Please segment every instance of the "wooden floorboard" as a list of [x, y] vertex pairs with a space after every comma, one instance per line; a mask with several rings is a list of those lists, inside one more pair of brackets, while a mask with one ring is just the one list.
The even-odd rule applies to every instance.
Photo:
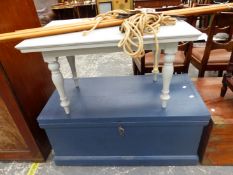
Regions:
[[205, 165], [233, 165], [233, 106], [233, 93], [229, 88], [225, 96], [226, 97], [220, 97], [220, 93], [222, 85], [222, 78], [210, 77], [212, 78], [202, 78], [194, 80], [195, 85], [208, 108], [211, 114], [211, 120], [208, 126], [204, 129], [202, 140], [200, 144], [199, 150], [199, 154], [201, 159], [201, 163]]
[[203, 99], [209, 110], [212, 116], [218, 116], [224, 119], [232, 120], [232, 124], [233, 122], [233, 92], [229, 89], [228, 89], [226, 94], [225, 97], [220, 97], [220, 95], [222, 84], [222, 78], [216, 77], [210, 77], [206, 78], [200, 78], [196, 80], [194, 80], [194, 82], [198, 91]]

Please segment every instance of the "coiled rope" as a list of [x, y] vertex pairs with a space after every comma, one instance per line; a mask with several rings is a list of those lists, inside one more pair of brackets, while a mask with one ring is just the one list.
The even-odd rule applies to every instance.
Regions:
[[145, 54], [143, 39], [143, 35], [146, 34], [154, 34], [155, 54], [153, 73], [158, 73], [158, 61], [157, 57], [159, 49], [158, 41], [157, 38], [157, 34], [161, 25], [173, 25], [176, 23], [176, 19], [169, 16], [165, 16], [162, 14], [154, 14], [141, 13], [134, 15], [125, 20], [124, 21], [121, 26], [121, 31], [125, 33], [124, 37], [122, 38], [118, 44], [118, 47], [122, 47], [124, 52], [133, 58], [140, 58], [144, 56]]
[[84, 36], [88, 34], [92, 31], [95, 30], [100, 22], [107, 19], [115, 19], [117, 18], [119, 14], [127, 14], [127, 12], [123, 10], [119, 10], [121, 9], [117, 10], [109, 11], [109, 12], [97, 15], [95, 18], [91, 19], [92, 21], [96, 21], [95, 25], [89, 30], [88, 31], [84, 31], [83, 34]]
[[[176, 19], [169, 16], [165, 16], [162, 14], [156, 13], [152, 14], [144, 13], [138, 13], [124, 20], [122, 24], [120, 29], [123, 34], [124, 32], [124, 37], [119, 41], [118, 46], [118, 47], [122, 47], [124, 52], [133, 58], [140, 58], [144, 56], [145, 54], [143, 38], [144, 33], [145, 34], [153, 34], [154, 36], [155, 50], [155, 55], [153, 72], [158, 74], [158, 61], [157, 57], [159, 49], [158, 41], [157, 38], [157, 34], [161, 25], [173, 25], [176, 23]], [[88, 31], [85, 31], [84, 34], [85, 35], [94, 30], [102, 20], [107, 19], [111, 19], [115, 18], [121, 13], [127, 13], [126, 11], [120, 10], [114, 10], [116, 11], [111, 11], [107, 13], [98, 15], [94, 20], [96, 20], [96, 23], [94, 27]]]

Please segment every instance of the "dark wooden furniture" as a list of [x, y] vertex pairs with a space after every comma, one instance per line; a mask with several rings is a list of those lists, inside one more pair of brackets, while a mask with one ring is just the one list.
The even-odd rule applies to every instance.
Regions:
[[221, 96], [224, 97], [226, 93], [227, 89], [228, 86], [232, 92], [233, 90], [233, 52], [232, 52], [230, 60], [227, 68], [227, 72], [224, 74], [222, 82], [223, 85], [221, 89]]
[[[22, 54], [13, 47], [21, 40], [13, 40], [15, 41], [3, 42], [0, 43], [0, 135], [0, 160], [28, 160], [41, 161], [45, 160], [49, 153], [50, 153], [51, 147], [44, 130], [40, 129], [36, 120], [40, 112], [44, 106], [54, 89], [54, 87], [50, 79], [50, 74], [47, 68], [47, 65], [43, 63], [42, 55], [38, 53], [30, 54]], [[0, 1], [1, 10], [0, 21], [1, 24], [0, 33], [9, 32], [26, 28], [39, 27], [40, 25], [32, 0], [28, 0], [20, 1], [20, 5], [17, 5], [18, 1], [16, 0], [10, 1]]]
[[55, 19], [65, 19], [82, 18], [86, 18], [95, 17], [97, 14], [97, 7], [96, 3], [86, 4], [81, 3], [78, 3], [74, 4], [58, 4], [51, 6], [51, 8], [53, 11], [55, 15]]
[[[146, 53], [144, 57], [140, 58], [136, 58], [132, 59], [134, 76], [135, 75], [143, 75], [146, 73], [151, 73], [152, 69], [153, 71], [154, 59], [154, 55], [151, 51], [147, 50], [146, 49]], [[175, 56], [174, 65], [174, 73], [187, 73], [188, 71], [188, 66], [189, 62], [187, 59], [187, 55], [189, 47], [189, 42], [180, 42], [178, 48], [178, 50]], [[182, 5], [177, 5], [179, 6], [172, 7], [160, 8], [156, 8], [156, 12], [157, 11], [171, 10], [178, 9], [186, 8]], [[164, 57], [163, 50], [160, 55], [159, 64], [159, 70], [161, 73], [162, 69], [164, 60]], [[183, 18], [189, 23], [191, 24], [197, 19], [193, 17], [188, 17], [190, 18]]]
[[140, 8], [138, 7], [145, 8], [153, 8], [167, 6], [176, 6], [182, 3], [181, 2], [180, 0], [134, 0], [134, 8]]
[[[191, 43], [190, 46], [188, 54], [188, 58], [191, 63], [199, 70], [198, 77], [204, 77], [205, 71], [219, 71], [219, 76], [221, 76], [223, 70], [226, 70], [230, 57], [233, 46], [232, 36], [233, 28], [233, 13], [229, 12], [230, 13], [222, 13], [214, 16], [213, 19], [212, 23], [208, 29], [202, 32], [206, 32], [208, 36], [208, 39], [205, 47], [193, 48]], [[229, 37], [224, 41], [219, 41], [221, 42], [214, 41], [214, 36], [218, 33], [219, 33], [222, 32], [227, 33]]]
[[76, 10], [78, 14], [78, 17], [81, 18], [88, 18], [95, 17], [97, 14], [98, 9], [97, 11], [97, 4], [95, 3], [91, 3], [93, 4], [81, 4], [78, 6], [77, 6]]
[[[152, 52], [148, 51], [147, 52], [144, 57], [140, 58], [134, 58], [133, 60], [132, 58], [134, 75], [143, 75], [146, 73], [151, 73], [153, 69], [154, 61], [154, 56]], [[187, 71], [188, 65], [187, 67], [188, 62], [186, 58], [186, 54], [188, 50], [188, 47], [189, 43], [180, 43], [179, 47], [178, 45], [178, 50], [176, 53], [174, 63], [174, 73], [187, 73], [188, 69]], [[159, 65], [159, 70], [161, 73], [162, 69], [164, 60], [164, 54], [162, 53], [160, 54]]]
[[226, 94], [224, 98], [219, 96], [219, 92], [221, 88], [221, 82], [222, 78], [214, 77], [207, 77], [203, 78], [198, 78], [194, 83], [196, 87], [208, 108], [211, 114], [211, 120], [209, 125], [205, 128], [201, 143], [200, 142], [199, 152], [201, 164], [208, 165], [233, 165], [233, 123], [233, 93], [229, 91]]
[[192, 6], [196, 4], [217, 4], [221, 3], [232, 2], [232, 0], [182, 0], [182, 3], [187, 4], [190, 6]]

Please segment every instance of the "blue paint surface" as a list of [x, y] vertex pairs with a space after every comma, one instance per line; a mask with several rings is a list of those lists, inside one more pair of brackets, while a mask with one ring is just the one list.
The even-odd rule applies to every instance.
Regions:
[[[162, 79], [160, 75], [157, 82], [153, 82], [153, 77], [149, 76], [86, 78], [80, 79], [80, 89], [75, 88], [73, 80], [66, 80], [65, 83], [67, 93], [71, 101], [71, 114], [67, 116], [59, 104], [59, 98], [56, 90], [39, 116], [38, 120], [41, 127], [45, 129], [55, 152], [55, 162], [59, 165], [189, 165], [198, 163], [197, 151], [203, 128], [209, 121], [210, 115], [205, 105], [187, 75], [173, 76], [170, 91], [171, 98], [166, 109], [161, 108], [160, 96], [162, 87]], [[123, 127], [123, 135], [121, 130]]]

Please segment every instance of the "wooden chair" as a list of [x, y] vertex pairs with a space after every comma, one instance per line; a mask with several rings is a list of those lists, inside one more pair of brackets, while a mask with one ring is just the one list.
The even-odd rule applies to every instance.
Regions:
[[[199, 70], [198, 77], [204, 77], [205, 71], [219, 71], [219, 76], [221, 76], [223, 71], [226, 70], [229, 61], [232, 48], [233, 44], [232, 38], [233, 26], [233, 13], [231, 12], [226, 12], [224, 13], [218, 14], [213, 17], [211, 25], [204, 31], [202, 32], [206, 32], [208, 36], [207, 42], [205, 47], [201, 47], [193, 48], [191, 43], [189, 46], [190, 47], [188, 53], [188, 63], [189, 61]], [[225, 40], [220, 42], [214, 41], [214, 36], [218, 33], [227, 33], [229, 37]]]
[[[153, 64], [154, 58], [154, 56], [152, 52], [148, 50], [146, 50], [146, 53], [144, 57], [140, 58], [136, 58], [132, 59], [134, 76], [135, 75], [143, 75], [146, 73], [150, 73], [152, 72], [154, 63]], [[174, 65], [174, 73], [186, 73], [188, 69], [187, 68], [188, 61], [186, 61], [186, 53], [188, 52], [189, 44], [190, 43], [186, 43], [183, 42], [179, 43], [178, 50], [175, 56]], [[157, 8], [154, 10], [159, 11], [172, 10], [176, 9], [180, 9], [185, 8], [183, 5], [179, 5], [177, 6], [162, 8]], [[161, 72], [163, 64], [164, 55], [163, 52], [161, 52], [159, 62], [159, 71]], [[192, 17], [188, 17], [190, 18], [185, 18], [186, 21], [190, 23], [193, 23], [194, 18]]]
[[176, 6], [180, 4], [182, 2], [179, 0], [135, 0], [133, 1], [134, 3], [134, 8], [156, 8], [166, 6], [166, 7], [171, 6]]
[[231, 90], [232, 92], [233, 90], [233, 51], [232, 51], [230, 60], [227, 68], [227, 72], [225, 73], [223, 77], [222, 84], [223, 84], [221, 90], [221, 94], [219, 94], [223, 97], [225, 96], [227, 89], [228, 86]]
[[[144, 57], [140, 58], [136, 58], [132, 59], [133, 63], [133, 67], [134, 75], [143, 75], [146, 73], [150, 73], [152, 72], [154, 63], [153, 64], [154, 58], [153, 52], [149, 51], [146, 51], [146, 53]], [[188, 48], [189, 43], [180, 43], [178, 47], [178, 51], [176, 53], [174, 63], [174, 73], [187, 73], [187, 67], [188, 62], [186, 58], [186, 54], [188, 50], [189, 46]], [[164, 60], [164, 56], [163, 52], [161, 52], [159, 62], [159, 70], [161, 73]]]

